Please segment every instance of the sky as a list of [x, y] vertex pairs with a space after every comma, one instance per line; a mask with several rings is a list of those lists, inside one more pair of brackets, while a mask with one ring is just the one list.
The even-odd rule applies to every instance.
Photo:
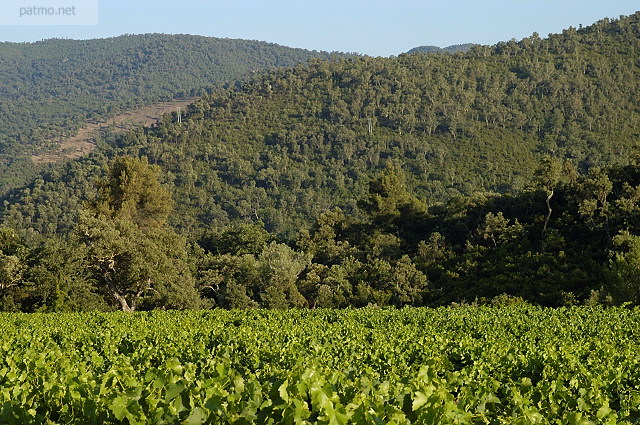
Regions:
[[[268, 41], [288, 46], [316, 50], [354, 52], [375, 56], [397, 55], [417, 46], [425, 45], [446, 46], [465, 43], [492, 44], [514, 38], [518, 40], [537, 32], [543, 37], [572, 26], [587, 25], [606, 17], [615, 18], [640, 10], [639, 0], [462, 0], [437, 1], [427, 0], [262, 0], [184, 0], [180, 1], [146, 0], [0, 0], [0, 41], [29, 42], [55, 37], [81, 39], [110, 37], [125, 34], [158, 33], [187, 34]], [[72, 25], [25, 25], [29, 16], [18, 19], [18, 5], [21, 14], [28, 15], [28, 8], [41, 6], [61, 8], [77, 7], [80, 11], [95, 6], [96, 19], [77, 18]], [[96, 21], [98, 25], [76, 25]], [[40, 23], [52, 23], [44, 19]]]

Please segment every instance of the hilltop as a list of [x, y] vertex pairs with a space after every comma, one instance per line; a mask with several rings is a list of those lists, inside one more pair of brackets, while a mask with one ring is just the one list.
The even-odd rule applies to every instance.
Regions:
[[446, 47], [442, 48], [437, 46], [432, 46], [428, 45], [424, 46], [420, 46], [413, 48], [406, 52], [410, 54], [415, 53], [425, 53], [429, 54], [434, 53], [456, 53], [460, 52], [464, 53], [467, 52], [478, 44], [470, 43], [464, 43], [466, 44], [453, 45]]

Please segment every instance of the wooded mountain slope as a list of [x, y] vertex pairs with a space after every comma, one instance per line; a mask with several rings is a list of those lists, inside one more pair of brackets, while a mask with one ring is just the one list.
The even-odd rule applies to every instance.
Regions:
[[409, 54], [396, 58], [361, 58], [321, 61], [262, 74], [228, 89], [215, 91], [191, 105], [181, 123], [175, 114], [166, 116], [154, 127], [137, 129], [123, 136], [106, 137], [91, 156], [55, 168], [3, 200], [0, 234], [0, 271], [5, 274], [1, 309], [17, 310], [194, 308], [211, 306], [268, 308], [433, 305], [476, 300], [481, 303], [530, 302], [555, 306], [583, 303], [640, 303], [640, 160], [633, 148], [640, 132], [638, 103], [640, 19], [640, 14], [552, 36], [475, 48], [466, 54], [440, 55]]
[[41, 152], [56, 144], [59, 138], [76, 130], [88, 120], [100, 119], [112, 116], [121, 111], [158, 101], [204, 94], [208, 90], [228, 84], [253, 72], [283, 66], [292, 66], [313, 57], [329, 57], [329, 53], [296, 49], [263, 42], [182, 35], [147, 34], [143, 35], [128, 35], [107, 39], [85, 40], [52, 39], [34, 43], [0, 43], [0, 113], [3, 118], [0, 124], [0, 152], [3, 160], [0, 169], [0, 188], [16, 181], [12, 176], [29, 167], [26, 161], [11, 165], [26, 153]]
[[[171, 222], [187, 233], [236, 219], [264, 221], [267, 229], [290, 238], [323, 211], [338, 205], [350, 213], [356, 212], [355, 203], [365, 195], [368, 181], [389, 163], [400, 164], [408, 175], [407, 186], [428, 204], [481, 191], [512, 193], [525, 189], [542, 154], [571, 159], [584, 171], [594, 166], [626, 163], [629, 150], [640, 138], [640, 114], [637, 101], [640, 91], [640, 13], [617, 20], [605, 20], [578, 30], [572, 28], [543, 40], [535, 35], [521, 41], [476, 47], [466, 54], [438, 55], [411, 54], [393, 58], [360, 58], [319, 62], [260, 75], [240, 85], [213, 93], [192, 105], [182, 123], [168, 115], [156, 128], [140, 129], [107, 144], [91, 158], [46, 175], [33, 184], [26, 197], [18, 193], [10, 196], [2, 215], [38, 229], [61, 230], [73, 223], [77, 200], [87, 196], [93, 171], [99, 169], [108, 157], [120, 154], [144, 156], [165, 170], [165, 178], [179, 201]], [[37, 197], [51, 197], [47, 203]]]

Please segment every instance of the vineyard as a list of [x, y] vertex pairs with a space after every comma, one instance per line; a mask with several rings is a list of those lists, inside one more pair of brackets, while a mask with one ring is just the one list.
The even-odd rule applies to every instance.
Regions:
[[386, 310], [199, 311], [183, 312], [48, 314], [0, 314], [0, 424], [315, 424], [602, 424], [639, 423], [640, 417], [640, 309], [585, 307], [555, 310], [526, 306], [496, 308], [480, 307]]

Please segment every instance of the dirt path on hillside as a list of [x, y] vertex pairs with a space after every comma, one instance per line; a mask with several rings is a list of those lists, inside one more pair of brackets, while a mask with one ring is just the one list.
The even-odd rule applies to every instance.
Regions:
[[131, 111], [125, 112], [102, 122], [89, 122], [74, 135], [62, 138], [58, 148], [53, 152], [40, 155], [32, 155], [31, 159], [34, 163], [39, 164], [57, 162], [68, 159], [73, 159], [81, 157], [91, 152], [96, 147], [95, 140], [96, 135], [110, 126], [115, 133], [123, 133], [136, 126], [149, 126], [157, 122], [162, 115], [168, 113], [176, 111], [178, 107], [184, 112], [189, 104], [193, 103], [197, 98], [189, 98], [191, 99], [176, 100], [169, 102], [156, 103], [148, 106]]

